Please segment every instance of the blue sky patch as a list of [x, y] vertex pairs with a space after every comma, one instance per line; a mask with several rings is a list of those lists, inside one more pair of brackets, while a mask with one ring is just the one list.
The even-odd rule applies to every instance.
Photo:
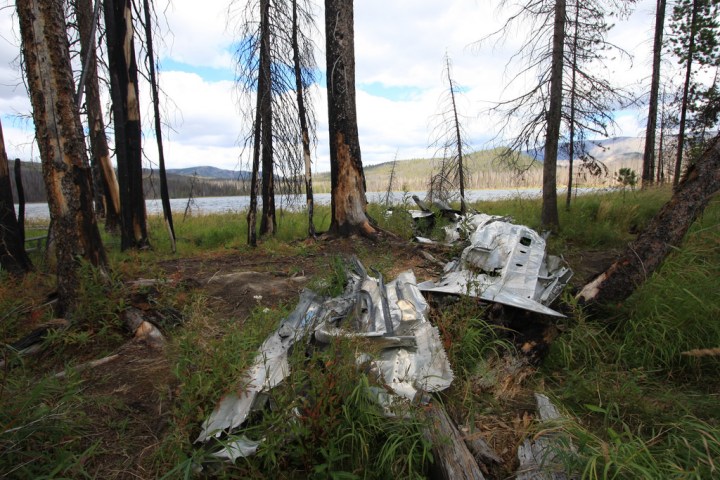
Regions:
[[378, 82], [358, 84], [357, 88], [372, 95], [395, 101], [405, 101], [413, 99], [423, 92], [422, 88], [410, 86], [388, 86]]
[[234, 73], [231, 69], [225, 68], [201, 67], [194, 66], [181, 62], [169, 59], [163, 59], [161, 66], [161, 71], [176, 71], [188, 73], [193, 73], [199, 75], [204, 80], [209, 82], [230, 81], [234, 81]]

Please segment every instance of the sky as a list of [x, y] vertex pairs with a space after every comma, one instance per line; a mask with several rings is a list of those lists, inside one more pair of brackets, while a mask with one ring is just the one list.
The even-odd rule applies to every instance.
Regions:
[[[441, 111], [439, 101], [446, 87], [442, 77], [445, 53], [451, 58], [453, 78], [463, 88], [459, 108], [472, 150], [497, 146], [500, 120], [486, 111], [495, 102], [509, 97], [523, 85], [509, 82], [513, 66], [508, 71], [507, 62], [530, 32], [516, 28], [501, 44], [487, 42], [477, 49], [471, 45], [498, 28], [509, 11], [500, 9], [498, 1], [476, 0], [355, 0], [355, 39], [358, 124], [363, 164], [370, 165], [400, 159], [431, 157], [435, 150], [428, 147], [433, 118]], [[164, 11], [163, 44], [157, 46], [161, 67], [160, 84], [165, 93], [163, 121], [168, 125], [164, 142], [167, 168], [180, 168], [209, 165], [230, 170], [244, 169], [238, 140], [244, 130], [234, 88], [233, 25], [228, 25], [228, 0], [171, 0], [156, 0], [157, 11]], [[32, 139], [31, 109], [18, 64], [19, 30], [12, 1], [0, 0], [0, 112], [8, 157], [39, 161], [39, 153]], [[643, 89], [650, 75], [655, 1], [639, 0], [630, 19], [617, 22], [610, 39], [633, 55], [633, 59], [609, 63], [610, 76], [619, 84]], [[318, 144], [313, 156], [315, 172], [329, 171], [326, 88], [323, 83], [313, 88], [318, 122]], [[614, 136], [644, 136], [646, 119], [643, 107], [614, 112], [618, 126]], [[146, 166], [155, 166], [157, 154], [153, 139], [149, 89], [141, 87], [144, 121]], [[317, 60], [324, 80], [324, 20], [320, 3], [317, 8], [318, 17]]]

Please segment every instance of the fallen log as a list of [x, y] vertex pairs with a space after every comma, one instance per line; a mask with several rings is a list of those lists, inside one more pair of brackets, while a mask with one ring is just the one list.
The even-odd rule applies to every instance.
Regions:
[[437, 478], [446, 480], [467, 479], [484, 480], [484, 476], [475, 458], [466, 445], [463, 437], [443, 407], [433, 402], [427, 407], [426, 414], [430, 420], [430, 425], [425, 432], [425, 437], [433, 444], [433, 452], [434, 464], [431, 470], [431, 478]]
[[670, 252], [680, 245], [688, 229], [703, 211], [713, 195], [720, 191], [720, 135], [713, 140], [711, 145], [694, 164], [690, 165], [686, 174], [677, 187], [671, 199], [665, 204], [635, 241], [631, 243], [621, 257], [606, 270], [586, 285], [577, 296], [580, 303], [590, 305], [617, 304], [629, 297], [639, 285], [646, 281], [661, 264]]
[[484, 439], [476, 435], [470, 434], [466, 434], [464, 437], [464, 441], [470, 451], [478, 463], [487, 465], [491, 463], [502, 464], [502, 460], [492, 447], [490, 447]]

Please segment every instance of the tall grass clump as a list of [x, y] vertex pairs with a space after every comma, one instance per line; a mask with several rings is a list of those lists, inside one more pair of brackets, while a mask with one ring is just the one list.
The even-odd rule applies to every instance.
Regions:
[[720, 200], [716, 199], [706, 210], [705, 214], [690, 229], [681, 247], [671, 254], [656, 273], [628, 300], [623, 309], [628, 319], [620, 325], [616, 334], [621, 339], [626, 364], [630, 367], [642, 367], [648, 369], [659, 369], [674, 377], [680, 374], [713, 375], [720, 366], [720, 356], [698, 357], [682, 353], [700, 349], [711, 349], [720, 347], [720, 323], [714, 320], [720, 317], [720, 290], [717, 285], [720, 274]]
[[720, 471], [717, 461], [720, 456], [720, 430], [717, 426], [693, 417], [682, 417], [673, 422], [647, 425], [642, 428], [634, 428], [624, 423], [605, 428], [599, 434], [575, 421], [564, 422], [560, 430], [572, 440], [572, 448], [568, 442], [558, 448], [559, 457], [565, 466], [565, 471], [577, 473], [583, 479], [606, 479], [627, 478], [648, 480], [663, 479], [695, 479], [700, 480], [716, 478]]
[[10, 370], [6, 366], [0, 375], [0, 478], [32, 479], [41, 478], [94, 478], [84, 466], [94, 457], [101, 454], [99, 441], [94, 441], [90, 435], [92, 429], [88, 418], [85, 413], [87, 401], [82, 394], [83, 387], [81, 381], [72, 375], [62, 380], [51, 377], [38, 378], [26, 371], [23, 365]]
[[563, 208], [560, 209], [561, 236], [573, 245], [588, 248], [613, 247], [622, 247], [633, 238], [633, 234], [641, 231], [652, 217], [669, 198], [671, 193], [666, 187], [635, 192], [625, 198], [620, 192], [607, 192], [600, 194], [588, 194], [577, 197], [573, 202], [569, 211]]
[[719, 474], [720, 436], [717, 372], [720, 360], [717, 355], [698, 356], [686, 354], [701, 349], [714, 349], [720, 345], [720, 327], [714, 320], [720, 312], [720, 292], [714, 286], [720, 272], [720, 201], [714, 200], [690, 230], [682, 245], [666, 259], [662, 267], [653, 275], [619, 308], [587, 319], [578, 309], [567, 323], [564, 333], [553, 345], [543, 367], [546, 385], [578, 419], [564, 428], [573, 437], [577, 452], [563, 452], [569, 469], [582, 473], [582, 478], [713, 478]]

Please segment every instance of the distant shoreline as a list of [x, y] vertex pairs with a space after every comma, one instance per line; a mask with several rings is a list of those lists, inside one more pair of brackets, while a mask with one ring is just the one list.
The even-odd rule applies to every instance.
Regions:
[[[233, 196], [197, 197], [192, 198], [190, 211], [192, 214], [239, 213], [247, 210], [249, 206], [249, 195]], [[493, 189], [471, 190], [466, 191], [466, 197], [469, 202], [484, 201], [493, 201], [516, 197], [525, 198], [535, 198], [541, 195], [541, 187], [519, 187], [510, 189]], [[292, 210], [302, 210], [305, 206], [305, 194], [294, 195], [290, 198], [284, 195], [276, 195], [276, 205], [280, 208]], [[49, 220], [49, 213], [47, 203], [27, 203], [26, 208], [26, 221]], [[426, 192], [412, 191], [393, 191], [391, 203], [398, 204], [403, 201], [403, 196], [407, 195], [410, 203], [414, 206], [410, 196], [417, 195], [421, 198], [425, 198]], [[188, 198], [171, 199], [171, 209], [175, 215], [184, 213], [188, 203]], [[162, 209], [160, 199], [146, 199], [147, 215], [162, 214]], [[368, 203], [382, 203], [386, 194], [384, 191], [367, 192]], [[314, 194], [314, 200], [317, 205], [330, 205], [330, 193]], [[608, 187], [579, 187], [578, 193], [583, 194], [608, 190]], [[558, 188], [558, 195], [566, 192], [565, 188]]]

